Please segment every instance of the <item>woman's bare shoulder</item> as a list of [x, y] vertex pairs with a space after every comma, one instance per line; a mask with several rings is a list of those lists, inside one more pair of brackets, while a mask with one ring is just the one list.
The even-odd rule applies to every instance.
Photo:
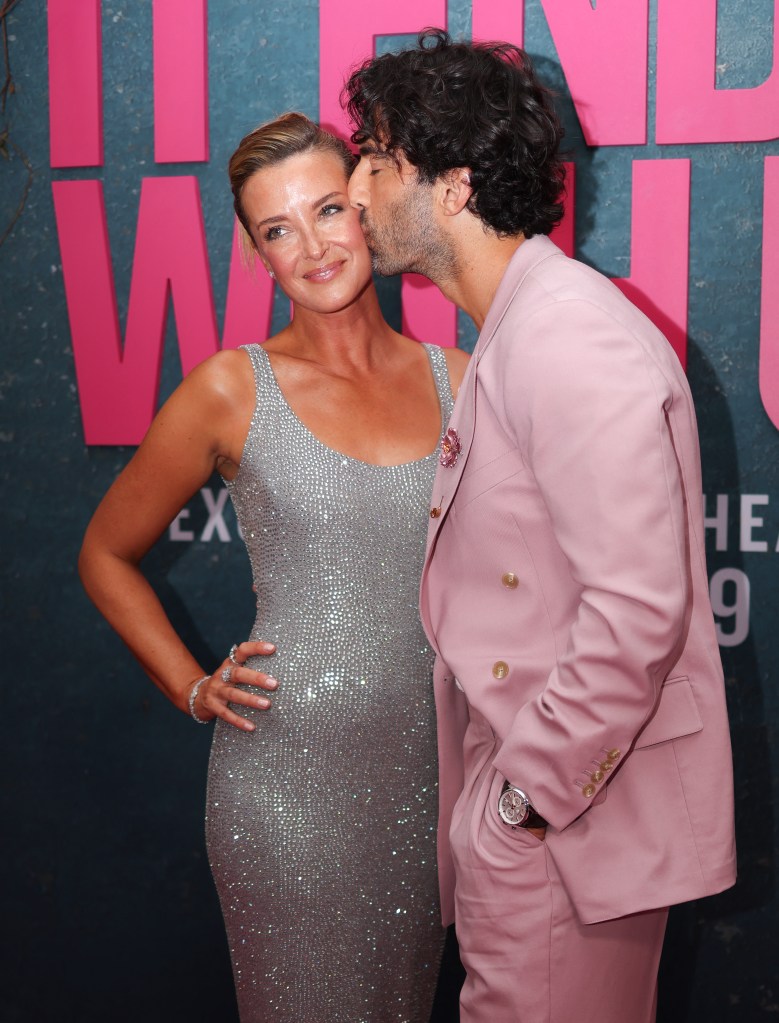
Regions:
[[243, 431], [251, 416], [256, 400], [252, 362], [245, 352], [238, 350], [223, 350], [204, 360], [191, 370], [163, 406], [157, 415], [147, 438], [153, 437], [157, 441], [164, 441], [170, 436], [178, 442], [180, 434], [185, 434], [205, 448], [221, 452], [226, 447], [232, 452], [236, 447], [236, 437]]
[[[435, 345], [444, 352], [452, 393], [455, 398], [470, 360], [470, 355], [455, 347], [448, 347]], [[414, 357], [418, 359], [423, 347], [412, 339], [401, 335], [396, 335], [407, 348], [414, 353]]]
[[254, 395], [254, 375], [251, 360], [245, 351], [238, 349], [223, 349], [199, 364], [188, 374], [184, 382], [190, 390], [200, 392], [216, 401]]
[[454, 347], [444, 348], [452, 393], [456, 398], [463, 378], [470, 360], [470, 356], [466, 352]]

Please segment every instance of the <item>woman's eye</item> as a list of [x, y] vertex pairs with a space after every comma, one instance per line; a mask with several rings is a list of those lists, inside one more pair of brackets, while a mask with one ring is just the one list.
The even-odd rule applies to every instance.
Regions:
[[268, 228], [265, 234], [265, 241], [272, 241], [277, 239], [281, 237], [284, 233], [283, 228], [277, 226], [273, 226]]
[[325, 205], [322, 209], [320, 213], [324, 216], [329, 216], [343, 211], [343, 206], [335, 203]]

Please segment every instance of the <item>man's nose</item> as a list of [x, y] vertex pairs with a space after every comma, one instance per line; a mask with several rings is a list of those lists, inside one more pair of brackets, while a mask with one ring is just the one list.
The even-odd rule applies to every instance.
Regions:
[[362, 158], [351, 175], [348, 185], [348, 197], [351, 205], [359, 209], [365, 209], [368, 204], [368, 190], [366, 186], [367, 175], [369, 170], [367, 162]]

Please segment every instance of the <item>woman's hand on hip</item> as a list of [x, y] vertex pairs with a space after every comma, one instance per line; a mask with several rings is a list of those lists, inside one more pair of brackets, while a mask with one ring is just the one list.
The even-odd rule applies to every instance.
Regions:
[[[256, 728], [253, 722], [237, 713], [229, 705], [248, 707], [261, 710], [268, 710], [272, 703], [266, 694], [256, 691], [274, 692], [278, 687], [278, 680], [270, 674], [250, 668], [244, 663], [251, 657], [272, 655], [277, 650], [273, 643], [262, 641], [246, 641], [232, 648], [230, 654], [215, 671], [201, 683], [191, 707], [198, 720], [207, 721], [217, 717], [244, 731], [252, 731]], [[249, 690], [239, 687], [250, 686]]]

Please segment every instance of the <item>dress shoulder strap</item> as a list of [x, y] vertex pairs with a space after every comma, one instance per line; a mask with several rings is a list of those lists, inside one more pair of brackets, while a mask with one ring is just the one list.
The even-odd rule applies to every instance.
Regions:
[[258, 399], [262, 398], [267, 400], [272, 382], [272, 372], [269, 359], [261, 344], [254, 343], [240, 346], [240, 348], [246, 352], [250, 359], [253, 367], [256, 393]]
[[241, 346], [249, 356], [253, 367], [255, 384], [256, 404], [253, 425], [262, 424], [266, 432], [274, 424], [278, 424], [293, 415], [282, 393], [272, 367], [270, 359], [262, 344], [255, 343]]
[[445, 430], [453, 411], [454, 401], [444, 349], [440, 346], [429, 344], [423, 345], [429, 358], [438, 396], [441, 409], [442, 422]]

